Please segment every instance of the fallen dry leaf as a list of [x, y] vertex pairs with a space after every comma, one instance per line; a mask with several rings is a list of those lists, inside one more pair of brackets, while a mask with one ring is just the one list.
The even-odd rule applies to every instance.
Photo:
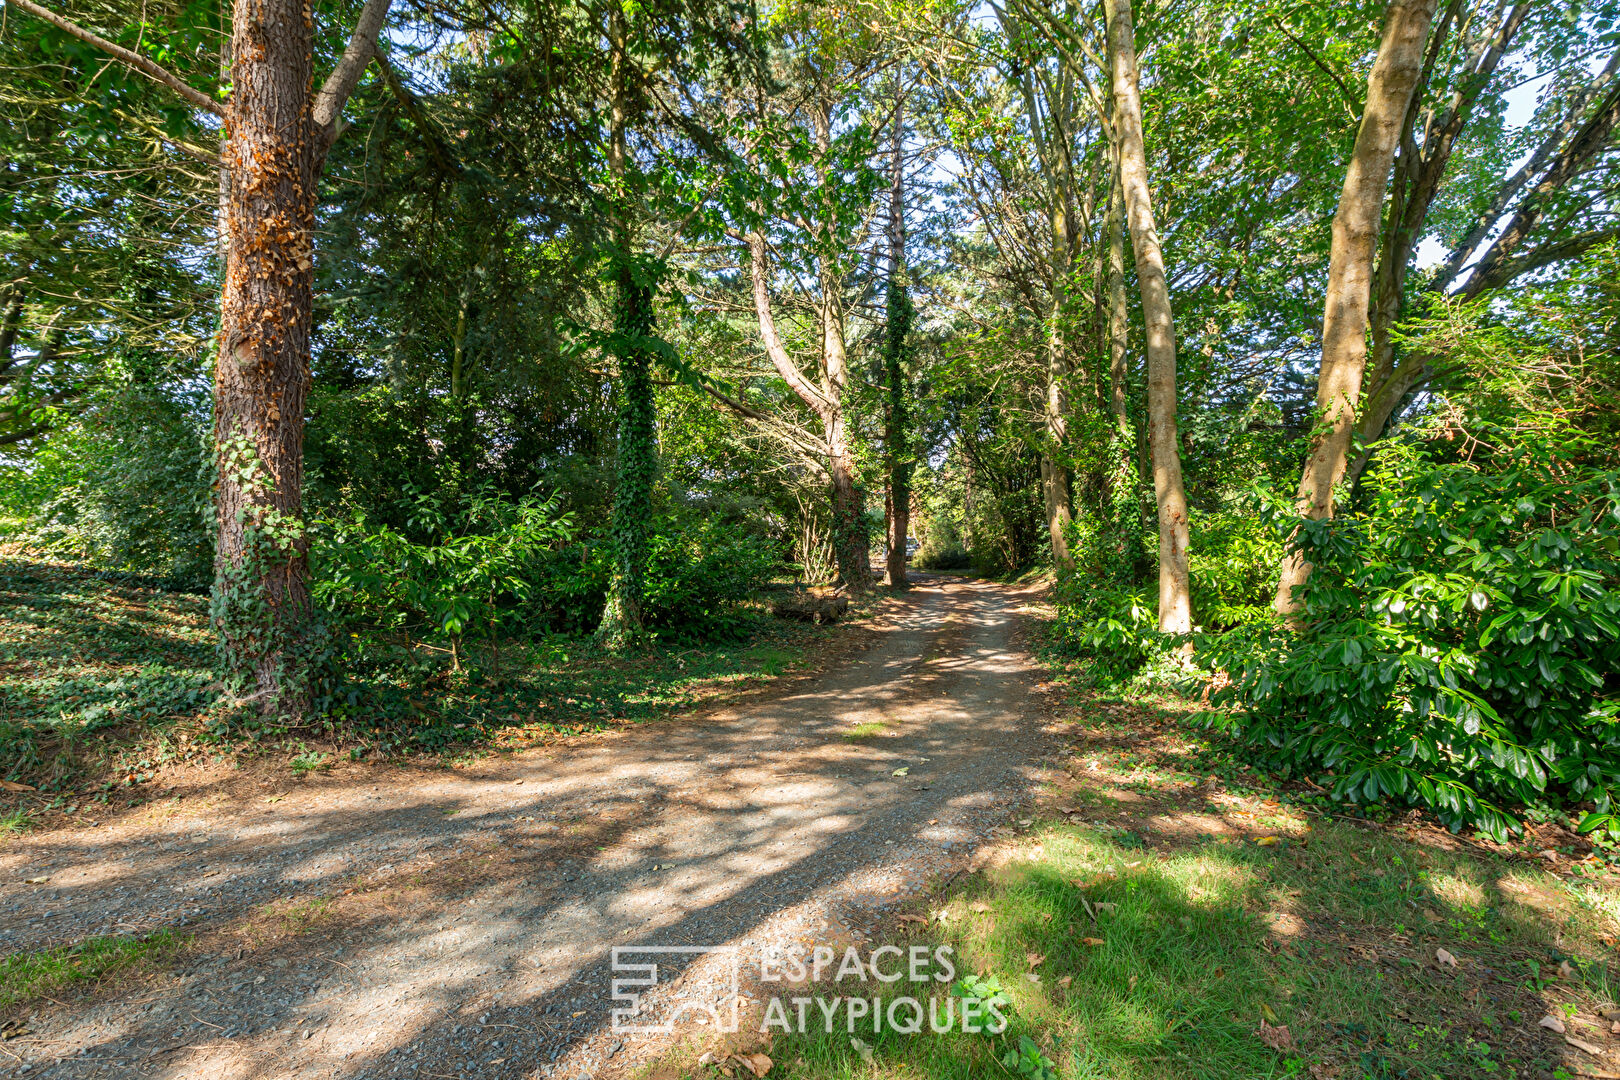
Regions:
[[739, 1060], [748, 1067], [755, 1077], [764, 1077], [772, 1067], [773, 1063], [769, 1057], [761, 1053], [755, 1053]]
[[926, 925], [929, 921], [927, 917], [913, 914], [902, 914], [897, 916], [897, 921], [903, 924], [912, 923]]
[[980, 901], [982, 902], [976, 902], [970, 905], [971, 910], [978, 913], [984, 913], [990, 911], [990, 907], [987, 903]]
[[1600, 1056], [1604, 1053], [1603, 1048], [1588, 1042], [1573, 1037], [1566, 1034], [1563, 1040], [1568, 1044], [1574, 1047], [1594, 1056]]
[[1043, 962], [1045, 958], [1044, 954], [1030, 952], [1026, 954], [1027, 965], [1032, 969], [1038, 966]]
[[25, 784], [8, 780], [0, 780], [0, 789], [9, 792], [31, 792], [37, 790], [35, 787]]
[[1286, 1025], [1273, 1025], [1261, 1020], [1257, 1033], [1262, 1041], [1274, 1050], [1283, 1051], [1291, 1050], [1295, 1048], [1294, 1040]]
[[41, 884], [48, 883], [50, 879], [44, 876], [36, 877], [25, 879], [25, 883], [32, 884]]
[[908, 775], [909, 771], [909, 767], [901, 767], [892, 772], [891, 776], [902, 777]]
[[1065, 976], [1057, 980], [1058, 985], [1066, 989], [1070, 987], [1073, 977], [1071, 976]]
[[1279, 839], [1275, 836], [1266, 836], [1259, 838], [1255, 841], [1258, 846], [1276, 846]]
[[1084, 945], [1090, 947], [1097, 947], [1106, 944], [1105, 939], [1094, 937], [1082, 937], [1080, 942]]
[[1542, 1017], [1538, 1022], [1539, 1027], [1546, 1028], [1558, 1033], [1562, 1033], [1566, 1030], [1565, 1025], [1561, 1019], [1551, 1014]]
[[1557, 974], [1563, 979], [1573, 978], [1576, 974], [1575, 970], [1567, 959], [1560, 961], [1557, 971]]
[[1457, 961], [1454, 955], [1444, 948], [1438, 948], [1436, 951], [1436, 960], [1441, 965], [1453, 968], [1457, 968]]

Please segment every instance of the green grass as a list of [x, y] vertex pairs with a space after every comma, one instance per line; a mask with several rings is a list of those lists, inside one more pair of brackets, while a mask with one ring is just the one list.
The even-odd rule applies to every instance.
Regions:
[[884, 725], [876, 720], [857, 724], [844, 733], [844, 739], [852, 741], [859, 741], [877, 737], [883, 733]]
[[468, 648], [461, 671], [452, 671], [448, 656], [398, 643], [353, 641], [344, 661], [343, 683], [316, 739], [308, 726], [293, 733], [229, 708], [217, 693], [206, 597], [162, 591], [67, 564], [0, 558], [0, 776], [52, 791], [84, 787], [87, 780], [127, 787], [144, 782], [176, 758], [239, 750], [285, 754], [294, 774], [325, 768], [337, 752], [440, 755], [451, 761], [487, 750], [663, 718], [711, 698], [782, 676], [834, 630], [743, 613], [734, 620], [734, 641], [701, 643], [661, 642], [633, 657], [610, 655], [587, 639], [545, 635]]
[[31, 815], [26, 811], [19, 808], [8, 812], [0, 813], [0, 841], [20, 835], [25, 832], [31, 827], [32, 821]]
[[117, 974], [126, 974], [141, 970], [175, 952], [183, 942], [171, 932], [163, 930], [144, 937], [96, 937], [71, 945], [35, 952], [15, 953], [0, 961], [0, 1009], [59, 992], [79, 983], [97, 982]]
[[[1155, 1078], [1331, 1076], [1345, 1080], [1546, 1075], [1559, 1064], [1558, 1041], [1536, 1023], [1555, 1007], [1596, 1023], [1596, 1007], [1613, 1000], [1612, 952], [1599, 938], [1614, 931], [1612, 893], [1593, 894], [1521, 865], [1421, 847], [1350, 826], [1322, 824], [1305, 844], [1284, 840], [1275, 846], [1210, 838], [1157, 854], [1095, 828], [1049, 823], [1036, 826], [1007, 868], [979, 874], [945, 900], [926, 930], [903, 924], [876, 942], [910, 940], [953, 945], [959, 971], [994, 978], [1012, 1000], [1012, 1024], [1003, 1035], [856, 1033], [873, 1048], [868, 1066], [844, 1029], [777, 1038], [771, 1054], [792, 1078], [1037, 1076], [1001, 1061], [1028, 1037], [1062, 1078]], [[1258, 1034], [1261, 1021], [1288, 1027], [1293, 1049], [1274, 1050]], [[1437, 964], [1438, 947], [1459, 959], [1455, 970]], [[824, 987], [822, 993], [872, 993], [869, 985], [855, 989]], [[1547, 978], [1565, 959], [1573, 975]]]

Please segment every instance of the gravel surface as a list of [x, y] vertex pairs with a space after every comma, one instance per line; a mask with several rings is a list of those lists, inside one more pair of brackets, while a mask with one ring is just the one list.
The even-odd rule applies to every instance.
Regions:
[[[927, 578], [905, 598], [885, 600], [871, 623], [873, 644], [779, 694], [695, 720], [650, 725], [444, 773], [370, 770], [334, 782], [124, 825], [58, 831], [12, 843], [0, 857], [0, 940], [8, 951], [37, 949], [100, 934], [183, 927], [197, 938], [169, 969], [125, 989], [23, 1009], [31, 1034], [0, 1046], [0, 1075], [62, 1077], [592, 1078], [625, 1075], [670, 1047], [670, 1036], [617, 1034], [610, 1029], [612, 946], [739, 946], [743, 1004], [760, 992], [749, 977], [762, 948], [880, 940], [892, 909], [957, 873], [1050, 775], [1042, 762], [1053, 752], [1018, 614], [1028, 595], [986, 583]], [[726, 1009], [736, 1002], [725, 954], [661, 964], [660, 985], [642, 997], [643, 1016], [659, 1017], [682, 1005]], [[882, 725], [869, 738], [844, 737], [858, 724]], [[684, 1032], [705, 1033], [688, 1007]]]

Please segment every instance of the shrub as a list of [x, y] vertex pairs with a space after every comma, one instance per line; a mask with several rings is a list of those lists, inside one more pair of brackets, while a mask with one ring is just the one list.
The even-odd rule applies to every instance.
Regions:
[[1156, 602], [1152, 592], [1157, 586], [1099, 588], [1072, 574], [1061, 579], [1055, 590], [1056, 616], [1048, 632], [1048, 643], [1059, 655], [1087, 661], [1092, 678], [1101, 685], [1114, 685], [1128, 680], [1152, 660], [1169, 652], [1178, 642], [1157, 630]]
[[435, 494], [419, 493], [409, 526], [431, 538], [421, 543], [386, 525], [371, 526], [361, 515], [343, 523], [326, 523], [328, 536], [317, 552], [316, 598], [353, 621], [445, 641], [458, 667], [464, 638], [495, 638], [515, 622], [538, 584], [527, 571], [545, 547], [568, 538], [572, 519], [557, 510], [556, 501], [528, 498], [514, 502], [486, 492], [474, 494], [452, 515]]
[[1335, 798], [1362, 803], [1388, 798], [1428, 807], [1452, 830], [1472, 825], [1500, 839], [1515, 828], [1506, 803], [1593, 801], [1581, 828], [1618, 827], [1610, 799], [1620, 776], [1620, 591], [1620, 473], [1573, 470], [1563, 447], [1548, 438], [1522, 446], [1488, 471], [1467, 463], [1437, 463], [1423, 449], [1390, 447], [1367, 485], [1365, 510], [1318, 523], [1279, 517], [1315, 567], [1302, 593], [1302, 623], [1297, 631], [1273, 622], [1251, 624], [1199, 642], [1204, 660], [1226, 671], [1230, 681], [1211, 698], [1223, 710], [1206, 715], [1275, 768], [1298, 774], [1330, 773]]
[[[316, 553], [316, 598], [356, 631], [391, 632], [440, 641], [459, 666], [464, 641], [543, 632], [589, 633], [600, 620], [612, 568], [607, 537], [577, 538], [571, 516], [559, 512], [555, 498], [512, 501], [486, 492], [473, 495], [458, 508], [448, 508], [437, 495], [418, 494], [404, 532], [357, 515], [344, 522], [322, 521]], [[738, 605], [780, 569], [780, 559], [771, 543], [725, 522], [667, 516], [656, 521], [650, 542], [643, 614], [650, 629], [672, 635], [734, 636], [739, 628]]]

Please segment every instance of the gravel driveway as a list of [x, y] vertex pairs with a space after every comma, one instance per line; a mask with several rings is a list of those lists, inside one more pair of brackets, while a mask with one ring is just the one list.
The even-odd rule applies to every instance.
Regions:
[[[873, 940], [892, 908], [953, 876], [1047, 776], [1042, 760], [1053, 752], [1018, 611], [1029, 595], [986, 583], [926, 577], [907, 597], [882, 601], [870, 644], [812, 679], [731, 710], [521, 754], [450, 772], [361, 769], [320, 784], [134, 824], [59, 831], [14, 842], [0, 858], [0, 939], [8, 951], [182, 924], [195, 938], [166, 970], [114, 993], [28, 1007], [29, 1035], [0, 1045], [0, 1076], [241, 1078], [598, 1077], [625, 1075], [669, 1047], [669, 1037], [614, 1034], [609, 1023], [612, 946], [740, 946], [746, 1002], [750, 961], [767, 945]], [[685, 969], [670, 964], [642, 1004], [648, 1017], [683, 1003], [729, 1006], [734, 999], [723, 963], [702, 957]]]

